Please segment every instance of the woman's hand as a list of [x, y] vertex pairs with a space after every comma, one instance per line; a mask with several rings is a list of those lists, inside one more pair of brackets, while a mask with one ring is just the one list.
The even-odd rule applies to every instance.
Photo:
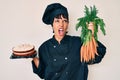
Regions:
[[94, 23], [92, 22], [88, 22], [90, 23], [86, 25], [88, 25], [88, 29], [92, 31], [92, 35], [94, 35]]
[[34, 56], [33, 60], [37, 68], [38, 68], [39, 64], [40, 60], [39, 62], [39, 58], [35, 57]]

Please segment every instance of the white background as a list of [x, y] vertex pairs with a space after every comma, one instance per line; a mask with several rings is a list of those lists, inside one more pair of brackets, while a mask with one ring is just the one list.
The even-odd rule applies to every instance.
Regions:
[[0, 0], [0, 80], [40, 80], [39, 77], [32, 72], [31, 59], [18, 59], [14, 60], [10, 58], [12, 51], [11, 51], [13, 46], [23, 43], [30, 43], [35, 45], [37, 51], [38, 48], [43, 42], [52, 37], [53, 33], [52, 32], [52, 27], [48, 27], [51, 25], [45, 25], [42, 21], [41, 19], [44, 11], [47, 5], [54, 2], [59, 2], [66, 6], [68, 9], [70, 17], [70, 22], [68, 32], [69, 30], [68, 34], [73, 35], [79, 36], [80, 34], [80, 30], [78, 31], [75, 30], [75, 26], [77, 22], [77, 18], [85, 16], [84, 15], [84, 5], [90, 6], [95, 5], [99, 11], [98, 16], [104, 19], [105, 23], [106, 23], [106, 27], [105, 27], [107, 35], [105, 37], [101, 32], [101, 31], [98, 32], [99, 40], [100, 41], [107, 47], [107, 52], [104, 58], [100, 64], [92, 65], [89, 66], [89, 73], [88, 80], [120, 80], [119, 76], [120, 72], [120, 53], [119, 48], [120, 42], [120, 35], [119, 37], [120, 31], [120, 0], [48, 0]]

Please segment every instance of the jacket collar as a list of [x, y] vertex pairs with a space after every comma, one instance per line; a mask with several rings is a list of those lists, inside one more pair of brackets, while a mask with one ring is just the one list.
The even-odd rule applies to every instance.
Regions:
[[[60, 42], [60, 44], [64, 44], [64, 43], [68, 42], [70, 36], [67, 35], [66, 34]], [[55, 44], [59, 44], [57, 40], [56, 40], [54, 36], [52, 38], [52, 42]]]

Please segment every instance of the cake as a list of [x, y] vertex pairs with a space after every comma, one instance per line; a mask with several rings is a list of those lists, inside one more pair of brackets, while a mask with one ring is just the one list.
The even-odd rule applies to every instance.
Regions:
[[16, 56], [30, 56], [36, 53], [35, 46], [30, 44], [21, 44], [19, 45], [18, 45], [12, 48], [13, 54]]

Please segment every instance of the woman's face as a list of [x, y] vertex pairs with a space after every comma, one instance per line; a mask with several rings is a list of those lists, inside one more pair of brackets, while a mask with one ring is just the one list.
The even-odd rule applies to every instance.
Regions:
[[68, 21], [66, 18], [63, 18], [62, 14], [60, 18], [54, 18], [53, 25], [53, 29], [55, 37], [56, 38], [63, 38], [65, 35], [66, 34], [69, 22]]

